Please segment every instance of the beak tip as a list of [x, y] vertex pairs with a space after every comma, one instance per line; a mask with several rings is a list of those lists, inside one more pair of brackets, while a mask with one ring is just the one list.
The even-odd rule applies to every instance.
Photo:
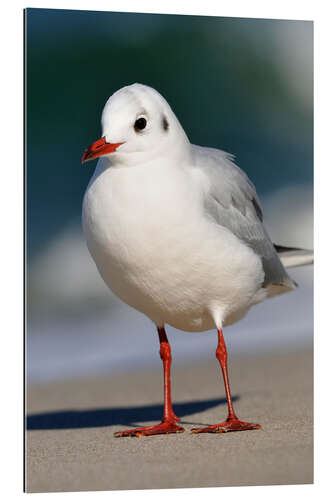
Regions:
[[92, 158], [89, 157], [90, 155], [89, 149], [86, 149], [83, 154], [81, 158], [81, 163], [82, 165], [92, 159]]
[[84, 153], [81, 159], [81, 164], [97, 158], [106, 154], [114, 153], [119, 146], [123, 144], [123, 142], [117, 143], [107, 143], [104, 136], [92, 144]]

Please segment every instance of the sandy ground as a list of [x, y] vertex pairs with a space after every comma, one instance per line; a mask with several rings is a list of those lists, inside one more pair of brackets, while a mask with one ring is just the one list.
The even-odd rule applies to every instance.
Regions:
[[221, 434], [191, 434], [190, 429], [194, 426], [216, 423], [224, 419], [226, 412], [223, 386], [215, 357], [210, 364], [173, 365], [173, 395], [175, 412], [181, 419], [186, 432], [181, 434], [135, 438], [114, 438], [113, 433], [119, 430], [158, 422], [162, 413], [162, 371], [140, 372], [101, 378], [61, 382], [29, 387], [27, 399], [28, 411], [26, 449], [26, 488], [28, 492], [56, 492], [67, 491], [197, 487], [246, 485], [300, 484], [313, 482], [313, 425], [312, 350], [284, 353], [230, 358], [231, 386], [237, 412], [242, 419], [262, 424], [262, 430]]

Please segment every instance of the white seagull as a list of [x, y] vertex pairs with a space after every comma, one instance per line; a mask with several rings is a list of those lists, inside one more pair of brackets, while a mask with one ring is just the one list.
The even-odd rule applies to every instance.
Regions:
[[164, 370], [164, 413], [162, 422], [156, 425], [117, 432], [116, 437], [184, 432], [172, 408], [170, 378], [171, 350], [165, 330], [165, 323], [184, 331], [205, 331], [216, 327], [218, 334], [217, 357], [222, 370], [228, 406], [228, 420], [207, 427], [192, 429], [193, 433], [210, 432], [215, 433], [259, 429], [259, 425], [239, 420], [233, 408], [227, 369], [227, 352], [221, 328], [240, 320], [251, 307], [269, 297], [293, 290], [296, 285], [287, 273], [280, 259], [281, 253], [293, 266], [313, 262], [313, 253], [296, 249], [275, 248], [264, 226], [261, 206], [254, 186], [243, 171], [234, 164], [232, 155], [220, 150], [192, 145], [168, 103], [156, 90], [141, 84], [133, 84], [117, 91], [107, 101], [102, 114], [102, 138], [93, 143], [83, 154], [82, 163], [99, 157], [96, 168], [85, 193], [83, 204], [83, 226], [88, 248], [104, 281], [117, 296], [129, 305], [148, 316], [157, 327]]

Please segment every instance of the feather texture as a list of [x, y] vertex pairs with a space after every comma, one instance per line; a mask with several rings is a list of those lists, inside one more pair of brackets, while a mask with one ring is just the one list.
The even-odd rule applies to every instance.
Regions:
[[204, 202], [207, 214], [218, 224], [227, 228], [242, 241], [248, 245], [261, 258], [265, 274], [263, 286], [276, 285], [288, 288], [294, 288], [294, 284], [284, 267], [263, 224], [263, 214], [260, 202], [254, 186], [245, 173], [234, 164], [232, 155], [216, 149], [197, 146], [192, 146], [195, 160], [195, 166], [200, 169], [203, 174], [207, 179], [207, 189]]

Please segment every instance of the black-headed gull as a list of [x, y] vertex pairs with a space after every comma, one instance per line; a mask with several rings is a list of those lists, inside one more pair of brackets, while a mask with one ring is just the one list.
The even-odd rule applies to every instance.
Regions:
[[[89, 250], [104, 281], [123, 301], [148, 316], [156, 324], [160, 343], [160, 354], [164, 368], [164, 415], [161, 424], [116, 433], [117, 437], [183, 432], [172, 409], [170, 379], [171, 351], [165, 330], [165, 323], [183, 331], [203, 331], [216, 328], [218, 333], [216, 356], [221, 366], [228, 404], [228, 417], [226, 421], [203, 428], [191, 429], [195, 433], [259, 429], [260, 425], [240, 421], [234, 412], [229, 385], [227, 366], [227, 352], [222, 332], [223, 327], [241, 319], [251, 307], [268, 297], [293, 290], [295, 287], [264, 227], [261, 207], [255, 188], [244, 172], [234, 164], [232, 156], [220, 150], [192, 145], [168, 103], [156, 90], [142, 84], [135, 84], [120, 89], [109, 98], [102, 113], [102, 138], [93, 143], [83, 154], [82, 163], [99, 157], [95, 172], [85, 193], [83, 204], [83, 227]], [[291, 249], [284, 254], [295, 264], [312, 262], [312, 254]]]

